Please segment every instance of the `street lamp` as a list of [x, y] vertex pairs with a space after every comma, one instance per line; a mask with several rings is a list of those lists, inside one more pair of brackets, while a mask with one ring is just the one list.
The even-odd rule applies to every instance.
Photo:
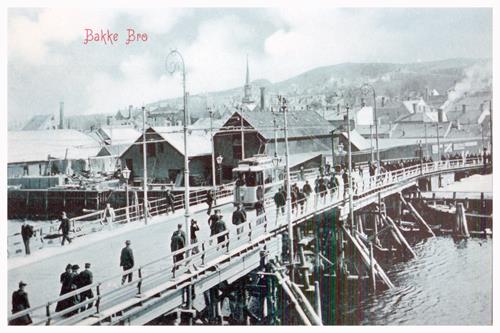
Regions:
[[219, 169], [219, 173], [220, 183], [222, 186], [222, 165], [221, 165], [223, 160], [223, 156], [221, 155], [219, 155], [216, 159]]
[[[185, 217], [186, 245], [189, 248], [191, 241], [189, 236], [190, 232], [189, 226], [190, 222], [189, 201], [189, 171], [188, 150], [187, 145], [188, 115], [187, 104], [186, 81], [186, 73], [184, 60], [180, 52], [176, 50], [172, 50], [166, 57], [166, 69], [172, 76], [175, 72], [182, 71], [183, 98], [183, 102], [184, 124], [183, 128], [184, 144], [184, 195]], [[186, 253], [186, 257], [190, 254]]]
[[131, 174], [131, 171], [125, 166], [126, 167], [122, 170], [122, 174], [124, 181], [125, 179], [126, 195], [126, 214], [127, 222], [131, 222], [129, 220], [129, 197], [128, 184], [129, 178]]

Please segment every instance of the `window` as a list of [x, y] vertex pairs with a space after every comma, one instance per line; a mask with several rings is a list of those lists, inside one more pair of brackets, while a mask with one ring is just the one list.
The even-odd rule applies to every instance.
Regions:
[[156, 157], [156, 145], [154, 144], [147, 144], [147, 156], [150, 157]]
[[233, 158], [236, 159], [241, 160], [242, 158], [241, 135], [240, 137], [239, 133], [238, 135], [233, 135]]
[[158, 153], [160, 154], [164, 153], [164, 147], [163, 143], [159, 142], [161, 143], [157, 143], [158, 149]]

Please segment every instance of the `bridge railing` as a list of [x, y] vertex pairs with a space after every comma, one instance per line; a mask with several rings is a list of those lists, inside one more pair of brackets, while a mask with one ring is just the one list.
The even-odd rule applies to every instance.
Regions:
[[[264, 213], [258, 216], [250, 211], [248, 221], [232, 228], [192, 244], [188, 247], [180, 249], [158, 259], [63, 295], [44, 304], [27, 309], [10, 316], [9, 321], [27, 314], [33, 316], [33, 324], [62, 324], [75, 323], [80, 320], [99, 313], [121, 301], [123, 302], [156, 287], [161, 283], [177, 283], [182, 275], [188, 271], [199, 270], [215, 265], [218, 259], [249, 247], [260, 238], [287, 224], [286, 214], [282, 211], [282, 207], [277, 207], [272, 203], [266, 204]], [[464, 161], [435, 162], [412, 166], [407, 168], [378, 175], [365, 179], [358, 183], [356, 195], [360, 195], [393, 185], [405, 180], [416, 179], [423, 174], [430, 174], [437, 172], [481, 165], [481, 162], [472, 159]], [[294, 221], [303, 219], [313, 213], [346, 202], [346, 193], [343, 187], [314, 194], [304, 200], [302, 206], [300, 201], [293, 205], [291, 214]], [[69, 299], [88, 290], [95, 290], [94, 297], [57, 313], [53, 307], [59, 302]], [[131, 272], [136, 278], [131, 282], [119, 285], [121, 277]], [[84, 304], [89, 304], [95, 302], [93, 307], [83, 310]]]
[[[111, 225], [106, 218], [106, 209], [100, 210], [76, 217], [70, 219], [72, 237], [74, 238], [108, 229], [112, 229], [115, 226], [127, 223], [141, 221], [144, 219], [144, 208], [143, 203], [137, 203], [124, 207], [113, 209], [113, 216]], [[58, 242], [54, 242], [63, 235], [59, 232], [59, 222], [34, 228], [34, 234], [30, 241], [30, 245], [32, 252], [48, 246], [59, 246]], [[173, 205], [168, 205], [165, 197], [148, 201], [148, 216], [152, 217], [165, 214], [172, 212], [172, 208], [178, 210], [184, 209], [184, 194], [176, 194], [174, 197]], [[7, 236], [8, 246], [8, 256], [19, 255], [24, 253], [24, 246], [20, 232]], [[207, 189], [202, 189], [190, 192], [190, 206], [197, 205], [207, 201]], [[232, 184], [227, 184], [217, 187], [215, 194], [216, 199], [226, 198], [232, 194]]]

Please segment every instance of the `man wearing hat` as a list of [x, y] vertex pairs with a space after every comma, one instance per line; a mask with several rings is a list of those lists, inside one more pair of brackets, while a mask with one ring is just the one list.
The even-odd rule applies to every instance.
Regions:
[[[177, 229], [173, 234], [172, 233], [170, 248], [171, 246], [171, 252], [174, 252], [179, 250], [185, 247], [186, 245], [186, 235], [182, 229], [182, 224], [178, 224]], [[173, 260], [174, 264], [179, 261], [183, 260], [185, 254], [181, 253], [177, 253], [179, 254], [174, 255]], [[174, 266], [174, 269], [178, 268]]]
[[[72, 275], [72, 265], [68, 264], [65, 269], [65, 273], [64, 271], [60, 276], [60, 281], [61, 285], [60, 296], [70, 292], [71, 291]], [[69, 299], [63, 299], [58, 302], [56, 308], [56, 312], [62, 311], [63, 310], [67, 308], [69, 303]]]
[[[74, 264], [71, 268], [72, 272], [71, 273], [71, 291], [73, 291], [78, 289], [80, 285], [79, 276], [79, 271], [78, 273], [79, 268], [80, 268], [78, 264]], [[80, 299], [79, 300], [79, 295], [75, 295], [73, 296], [68, 298], [68, 307], [70, 307], [79, 303]], [[75, 310], [70, 312], [66, 315], [70, 316], [73, 315], [79, 311]]]
[[26, 255], [30, 255], [30, 239], [33, 235], [34, 234], [33, 227], [25, 221], [21, 227], [21, 234], [25, 248], [25, 251]]
[[[24, 290], [24, 288], [27, 284], [20, 280], [18, 290], [13, 292], [12, 297], [12, 314], [20, 312], [31, 307], [29, 302], [28, 295]], [[32, 323], [32, 321], [29, 314], [27, 314], [10, 321], [8, 325], [28, 325]]]
[[[85, 263], [85, 270], [81, 271], [79, 275], [78, 280], [79, 284], [77, 285], [78, 289], [92, 284], [93, 282], [93, 275], [91, 271], [90, 270], [91, 264], [89, 263]], [[93, 298], [94, 296], [92, 289], [88, 289], [80, 293], [80, 302], [84, 302], [85, 300]], [[90, 302], [87, 307], [83, 306], [81, 309], [82, 313], [84, 310], [89, 309], [93, 306], [93, 302]]]
[[62, 240], [61, 245], [63, 246], [66, 240], [70, 243], [71, 243], [71, 239], [69, 237], [70, 226], [70, 222], [65, 212], [63, 211], [61, 214], [61, 219], [60, 217], [61, 223], [58, 229], [62, 231]]
[[219, 218], [220, 214], [220, 209], [215, 209], [213, 214], [209, 217], [208, 222], [210, 229], [212, 230], [213, 227]]
[[[131, 242], [130, 240], [126, 240], [125, 244], [127, 245], [122, 249], [120, 259], [120, 266], [123, 267], [123, 271], [126, 271], [134, 267], [134, 259], [133, 252], [130, 246]], [[133, 275], [131, 271], [130, 273], [123, 275], [122, 280], [122, 285], [124, 284], [128, 276], [128, 282], [132, 282]]]

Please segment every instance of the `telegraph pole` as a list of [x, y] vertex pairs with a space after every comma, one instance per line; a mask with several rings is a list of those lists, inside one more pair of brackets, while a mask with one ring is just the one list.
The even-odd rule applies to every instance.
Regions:
[[142, 106], [143, 118], [143, 194], [144, 216], [145, 224], [148, 224], [148, 195], [147, 190], [148, 192], [147, 177], [147, 156], [146, 133], [146, 113], [145, 108], [146, 107]]
[[348, 104], [346, 104], [347, 118], [347, 122], [348, 144], [348, 174], [349, 180], [348, 178], [349, 201], [350, 221], [351, 227], [351, 231], [354, 232], [354, 219], [353, 207], [352, 184], [352, 152], [351, 147], [350, 130], [351, 132], [350, 125], [350, 114], [349, 109], [350, 109]]
[[215, 152], [213, 130], [213, 112], [209, 107], [208, 110], [210, 118], [210, 126], [211, 146], [211, 153], [212, 173], [212, 182], [213, 190], [216, 191], [216, 184], [215, 157]]

